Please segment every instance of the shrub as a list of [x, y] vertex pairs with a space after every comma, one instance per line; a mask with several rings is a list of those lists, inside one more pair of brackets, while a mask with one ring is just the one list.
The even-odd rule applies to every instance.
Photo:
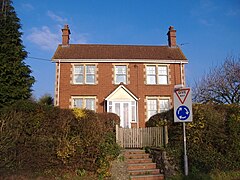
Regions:
[[172, 122], [173, 122], [173, 109], [170, 110], [162, 113], [160, 113], [156, 114], [151, 117], [150, 118], [146, 123], [146, 126], [149, 127], [158, 127], [166, 125]]
[[62, 110], [53, 107], [40, 105], [33, 102], [27, 101], [21, 101], [6, 109], [2, 109], [0, 117], [1, 119], [0, 123], [2, 128], [1, 131], [0, 146], [1, 148], [0, 159], [4, 159], [0, 166], [4, 168], [24, 169], [33, 170], [43, 170], [52, 166], [60, 166], [61, 164], [59, 160], [55, 155], [58, 142], [58, 138], [65, 135], [67, 130], [66, 128], [68, 123], [74, 118], [70, 110]]
[[[240, 133], [240, 109], [238, 105], [213, 105], [209, 104], [205, 105], [195, 104], [193, 107], [193, 122], [189, 123], [186, 123], [186, 128], [187, 144], [189, 163], [190, 172], [200, 172], [207, 173], [216, 169], [224, 171], [236, 170], [240, 168], [240, 145], [239, 141]], [[183, 146], [182, 123], [173, 123], [173, 110], [160, 114], [158, 114], [150, 118], [149, 122], [146, 122], [147, 126], [159, 126], [167, 124], [168, 126], [169, 141], [168, 148], [169, 153], [175, 156], [176, 163], [181, 167], [183, 167], [182, 157], [183, 151]]]
[[[240, 166], [239, 160], [240, 156], [239, 151], [235, 151], [240, 147], [237, 142], [237, 138], [236, 134], [240, 135], [239, 121], [237, 121], [237, 117], [240, 118], [240, 111], [238, 106], [230, 105], [195, 105], [194, 108], [193, 115], [194, 121], [187, 124], [189, 157], [190, 157], [189, 163], [193, 164], [197, 167], [203, 172], [209, 172], [215, 169], [227, 171], [232, 170], [237, 170]], [[236, 128], [230, 128], [232, 122]], [[234, 120], [229, 117], [235, 117]]]
[[120, 153], [120, 146], [116, 143], [115, 138], [116, 140], [115, 133], [111, 132], [108, 132], [105, 136], [105, 137], [103, 142], [99, 144], [100, 152], [101, 152], [97, 159], [96, 164], [97, 162], [98, 167], [97, 171], [100, 176], [102, 178], [110, 176], [110, 169], [109, 171], [110, 165], [110, 161], [114, 160]]
[[111, 113], [99, 113], [97, 114], [100, 121], [104, 122], [107, 131], [115, 131], [116, 125], [120, 125], [120, 118], [117, 114]]
[[75, 117], [78, 119], [84, 118], [86, 116], [85, 111], [84, 109], [77, 108], [73, 108], [72, 110]]
[[[103, 117], [101, 118], [94, 111], [83, 109], [76, 109], [72, 110], [43, 105], [29, 101], [22, 101], [4, 109], [0, 109], [0, 169], [1, 173], [13, 170], [27, 170], [32, 172], [39, 171], [43, 172], [47, 169], [60, 169], [64, 168], [81, 169], [100, 173], [105, 176], [109, 167], [109, 161], [111, 160], [119, 154], [119, 148], [115, 141], [115, 137], [111, 127]], [[115, 121], [116, 116], [112, 114], [108, 116], [109, 120]]]

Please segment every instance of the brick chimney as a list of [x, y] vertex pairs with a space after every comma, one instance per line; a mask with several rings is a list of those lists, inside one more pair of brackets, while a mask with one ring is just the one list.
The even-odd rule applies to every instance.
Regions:
[[173, 26], [170, 26], [169, 29], [168, 34], [167, 32], [168, 38], [168, 46], [171, 47], [176, 47], [177, 46], [176, 41], [176, 31]]
[[71, 33], [69, 28], [68, 25], [64, 25], [64, 28], [62, 30], [62, 45], [64, 46], [68, 46], [69, 45], [70, 35]]

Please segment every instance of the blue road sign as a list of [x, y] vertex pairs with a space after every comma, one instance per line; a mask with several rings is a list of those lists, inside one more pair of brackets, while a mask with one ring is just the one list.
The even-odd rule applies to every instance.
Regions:
[[176, 111], [176, 115], [179, 120], [183, 120], [183, 121], [187, 119], [188, 119], [189, 115], [190, 115], [190, 111], [188, 107], [183, 105], [181, 106], [179, 106]]
[[191, 89], [189, 88], [181, 88], [177, 89], [174, 89], [174, 122], [184, 122], [182, 123], [188, 122], [192, 122], [192, 106]]

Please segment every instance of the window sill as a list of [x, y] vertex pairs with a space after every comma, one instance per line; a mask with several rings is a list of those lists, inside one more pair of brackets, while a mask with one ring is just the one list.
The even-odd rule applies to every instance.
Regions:
[[144, 85], [151, 86], [169, 86], [171, 84], [146, 84]]
[[73, 83], [70, 85], [79, 86], [84, 86], [88, 85], [93, 86], [98, 84], [79, 84]]
[[130, 85], [125, 83], [120, 82], [122, 83], [116, 83], [112, 84], [117, 86], [120, 85]]

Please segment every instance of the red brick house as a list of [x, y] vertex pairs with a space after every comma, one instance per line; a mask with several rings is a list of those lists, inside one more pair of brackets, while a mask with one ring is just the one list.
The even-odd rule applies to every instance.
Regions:
[[67, 24], [62, 30], [62, 44], [59, 45], [52, 59], [56, 64], [55, 102], [55, 106], [62, 108], [73, 108], [75, 107], [91, 109], [97, 112], [113, 112], [120, 116], [122, 127], [145, 127], [145, 122], [153, 115], [159, 112], [165, 111], [171, 107], [173, 103], [173, 89], [175, 84], [185, 84], [185, 75], [184, 66], [188, 61], [176, 43], [176, 30], [171, 26], [167, 34], [168, 38], [168, 45], [162, 46], [130, 45], [113, 45], [91, 44], [69, 44], [70, 36], [70, 30]]

